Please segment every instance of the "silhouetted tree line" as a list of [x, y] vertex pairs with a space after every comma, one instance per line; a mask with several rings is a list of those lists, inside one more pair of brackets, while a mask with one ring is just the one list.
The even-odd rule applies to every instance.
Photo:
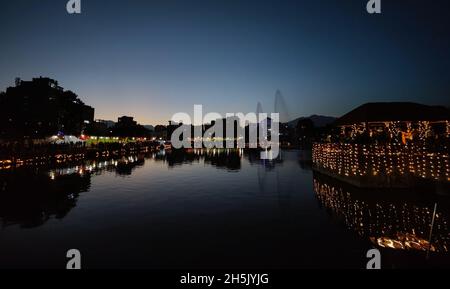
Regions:
[[93, 122], [94, 116], [94, 108], [86, 105], [80, 100], [76, 94], [71, 91], [65, 91], [62, 87], [58, 86], [58, 82], [52, 79], [39, 77], [29, 81], [16, 80], [16, 86], [7, 88], [6, 92], [0, 94], [0, 139], [10, 140], [27, 138], [34, 139], [44, 138], [61, 132], [66, 134], [80, 135], [87, 123]]

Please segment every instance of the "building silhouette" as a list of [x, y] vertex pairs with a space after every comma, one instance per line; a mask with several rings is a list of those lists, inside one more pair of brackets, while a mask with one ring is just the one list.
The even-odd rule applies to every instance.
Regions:
[[17, 139], [26, 138], [35, 139], [44, 138], [55, 134], [80, 135], [86, 126], [94, 120], [94, 108], [86, 105], [80, 100], [76, 94], [71, 91], [66, 91], [58, 85], [58, 81], [48, 78], [39, 77], [41, 78], [34, 78], [30, 81], [24, 81], [17, 79], [14, 87], [7, 88], [6, 93], [0, 94], [0, 139]]
[[117, 123], [111, 120], [106, 120], [99, 119], [95, 120], [96, 123], [100, 123], [105, 125], [107, 129], [114, 127], [116, 124]]
[[151, 132], [143, 126], [139, 124], [135, 121], [133, 117], [126, 116], [118, 117], [118, 121], [116, 125], [111, 129], [112, 133], [113, 136], [122, 137], [149, 137], [151, 136]]

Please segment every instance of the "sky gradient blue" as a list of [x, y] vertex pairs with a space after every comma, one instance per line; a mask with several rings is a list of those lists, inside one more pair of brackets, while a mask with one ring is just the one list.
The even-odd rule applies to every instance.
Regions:
[[134, 116], [142, 124], [166, 124], [174, 112], [192, 112], [194, 104], [203, 104], [206, 112], [255, 112], [258, 100], [266, 112], [273, 110], [275, 93], [278, 88], [282, 91], [292, 117], [316, 114], [339, 116], [368, 101], [412, 101], [429, 104], [450, 105], [449, 43], [450, 33], [448, 1], [383, 1], [383, 14], [370, 16], [365, 10], [366, 0], [332, 1], [321, 0], [301, 1], [207, 0], [122, 1], [82, 0], [82, 15], [68, 15], [65, 10], [66, 0], [24, 0], [8, 1], [0, 0], [0, 91], [14, 84], [15, 76], [26, 80], [38, 76], [47, 76], [57, 79], [63, 87], [77, 93], [83, 101], [96, 108], [96, 118], [113, 120], [122, 115]]

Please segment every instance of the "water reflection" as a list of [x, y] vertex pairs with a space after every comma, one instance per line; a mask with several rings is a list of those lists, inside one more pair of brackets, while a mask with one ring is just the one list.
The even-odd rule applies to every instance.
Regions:
[[[72, 162], [50, 167], [40, 166], [0, 170], [0, 221], [5, 228], [2, 257], [10, 257], [4, 264], [17, 260], [17, 264], [22, 264], [17, 255], [26, 245], [22, 235], [35, 236], [49, 252], [54, 248], [45, 247], [46, 241], [61, 238], [60, 247], [71, 247], [73, 239], [91, 248], [92, 260], [100, 268], [104, 266], [103, 260], [112, 254], [102, 250], [104, 242], [114, 239], [114, 247], [124, 253], [120, 257], [127, 259], [115, 267], [120, 268], [125, 264], [146, 266], [149, 259], [154, 261], [154, 266], [160, 266], [162, 262], [190, 265], [258, 264], [286, 266], [325, 266], [331, 256], [339, 255], [333, 266], [350, 266], [358, 268], [365, 265], [367, 248], [373, 246], [400, 249], [388, 251], [401, 254], [401, 259], [410, 252], [420, 252], [429, 249], [433, 252], [447, 253], [450, 240], [448, 222], [450, 217], [448, 199], [425, 192], [362, 191], [329, 178], [311, 172], [311, 155], [306, 152], [282, 151], [279, 159], [271, 161], [261, 160], [259, 151], [239, 150], [202, 150], [168, 151], [163, 150], [133, 154], [129, 156]], [[438, 208], [430, 245], [428, 243], [434, 203], [438, 202]], [[25, 228], [52, 228], [49, 230], [13, 230], [13, 224]], [[50, 223], [51, 219], [64, 219], [64, 222]], [[128, 251], [131, 241], [135, 250]], [[94, 233], [99, 234], [97, 238], [89, 238]], [[78, 205], [82, 210], [72, 210]], [[71, 236], [65, 239], [63, 232]], [[58, 252], [52, 252], [59, 258]]]
[[[368, 239], [376, 246], [383, 248], [389, 248], [399, 250], [428, 251], [444, 253], [448, 251], [448, 246], [450, 242], [450, 236], [448, 224], [449, 216], [445, 202], [441, 202], [431, 192], [411, 191], [394, 191], [366, 190], [362, 191], [356, 188], [334, 180], [328, 177], [318, 174], [314, 174], [314, 191], [321, 205], [327, 210], [329, 214], [343, 222], [347, 228], [357, 233], [360, 237]], [[433, 229], [431, 230], [435, 202], [438, 204]], [[429, 243], [431, 233], [431, 244]]]
[[53, 169], [45, 166], [26, 167], [4, 170], [0, 170], [0, 220], [3, 227], [14, 225], [19, 225], [23, 228], [31, 228], [43, 225], [52, 218], [63, 219], [76, 205], [79, 194], [90, 191], [91, 175], [100, 175], [106, 172], [113, 172], [120, 176], [131, 176], [135, 170], [144, 167], [146, 160], [151, 160], [166, 162], [169, 168], [185, 164], [203, 161], [204, 163], [219, 169], [225, 169], [231, 171], [237, 171], [241, 169], [241, 159], [243, 155], [243, 150], [214, 150], [162, 151], [126, 156], [120, 158], [87, 160], [76, 163], [61, 164]]
[[145, 161], [145, 155], [129, 156], [116, 159], [91, 161], [87, 160], [76, 165], [72, 163], [69, 167], [60, 166], [55, 168], [41, 167], [22, 167], [11, 170], [4, 170], [0, 171], [0, 220], [3, 227], [14, 225], [19, 225], [23, 228], [31, 228], [43, 225], [52, 218], [61, 219], [65, 217], [76, 205], [79, 195], [90, 190], [91, 179], [91, 175], [99, 175], [106, 171], [115, 173], [122, 176], [131, 175], [134, 170], [144, 165]]
[[17, 171], [5, 172], [0, 173], [0, 183], [1, 187], [0, 196], [0, 220], [3, 227], [14, 225], [19, 225], [24, 228], [32, 228], [42, 225], [52, 218], [61, 219], [65, 217], [76, 204], [79, 194], [89, 190], [91, 179], [89, 174], [72, 174], [62, 175], [57, 177], [38, 170], [22, 169]]
[[107, 172], [114, 172], [119, 175], [128, 176], [126, 175], [131, 175], [134, 170], [141, 167], [145, 164], [145, 155], [134, 155], [114, 159], [94, 160], [87, 160], [79, 164], [66, 167], [60, 167], [48, 170], [48, 174], [51, 180], [55, 180], [59, 177], [64, 176], [78, 174], [78, 175], [93, 174], [101, 174], [106, 171]]
[[151, 156], [156, 160], [168, 162], [167, 163], [169, 167], [176, 167], [185, 164], [198, 163], [201, 161], [216, 168], [222, 168], [231, 171], [237, 171], [241, 169], [241, 159], [243, 155], [243, 150], [239, 149], [190, 149], [186, 150], [160, 151]]

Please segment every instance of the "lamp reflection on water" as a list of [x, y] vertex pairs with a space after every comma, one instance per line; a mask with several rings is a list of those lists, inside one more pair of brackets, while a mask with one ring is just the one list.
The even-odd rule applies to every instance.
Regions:
[[429, 237], [433, 216], [433, 202], [421, 203], [420, 192], [408, 191], [394, 191], [360, 190], [355, 187], [345, 184], [319, 174], [314, 174], [314, 191], [320, 203], [332, 216], [343, 222], [348, 229], [356, 232], [360, 237], [368, 239], [375, 246], [397, 250], [429, 251], [439, 253], [447, 253], [450, 240], [450, 233], [448, 225], [448, 210], [436, 211], [430, 244]]

